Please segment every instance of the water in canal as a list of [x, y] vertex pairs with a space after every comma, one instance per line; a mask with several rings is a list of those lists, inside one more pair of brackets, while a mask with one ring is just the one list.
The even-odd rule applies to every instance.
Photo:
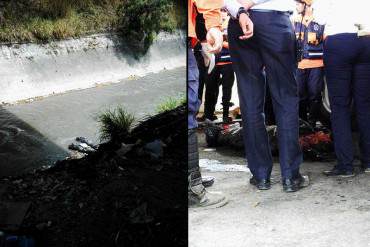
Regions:
[[61, 95], [52, 96], [28, 103], [0, 107], [0, 176], [15, 175], [33, 168], [51, 164], [57, 160], [62, 159], [68, 155], [68, 145], [78, 136], [84, 136], [95, 142], [99, 141], [99, 128], [96, 118], [100, 113], [107, 109], [112, 109], [119, 105], [124, 107], [139, 119], [155, 112], [155, 107], [169, 97], [177, 97], [181, 94], [185, 94], [186, 89], [185, 85], [186, 71], [184, 67], [149, 75], [140, 78], [123, 80], [119, 83], [97, 87], [89, 89], [69, 92]]

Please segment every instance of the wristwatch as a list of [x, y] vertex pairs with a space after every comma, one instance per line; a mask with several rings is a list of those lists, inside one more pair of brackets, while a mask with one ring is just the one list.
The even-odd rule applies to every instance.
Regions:
[[249, 14], [247, 10], [243, 7], [240, 7], [237, 13], [236, 18], [237, 19], [239, 19], [240, 14], [242, 14], [243, 13], [248, 15], [249, 17]]

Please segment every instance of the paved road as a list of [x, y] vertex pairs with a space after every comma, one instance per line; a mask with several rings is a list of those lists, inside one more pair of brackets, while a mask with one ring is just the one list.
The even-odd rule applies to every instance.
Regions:
[[[331, 168], [335, 162], [324, 163], [320, 162], [305, 162], [302, 166], [303, 174], [310, 174], [312, 185], [296, 193], [288, 194], [283, 192], [280, 180], [280, 166], [275, 162], [272, 174], [272, 178], [275, 183], [271, 190], [261, 192], [257, 190], [248, 183], [251, 173], [244, 168], [246, 163], [242, 153], [226, 148], [219, 148], [214, 151], [206, 151], [204, 141], [201, 137], [200, 157], [204, 166], [202, 175], [210, 175], [216, 177], [215, 183], [209, 191], [222, 191], [229, 197], [229, 203], [221, 208], [206, 210], [189, 210], [189, 247], [294, 247], [298, 246], [311, 247], [333, 246], [340, 247], [354, 246], [359, 247], [370, 247], [370, 175], [362, 173], [353, 178], [327, 178], [321, 173], [326, 169]], [[234, 171], [225, 171], [229, 166], [233, 167]]]
[[156, 106], [169, 97], [176, 97], [180, 94], [185, 94], [185, 68], [177, 69], [149, 75], [139, 78], [124, 80], [119, 83], [78, 91], [74, 91], [64, 94], [50, 97], [29, 103], [0, 107], [0, 176], [14, 174], [31, 168], [49, 164], [67, 155], [67, 146], [78, 136], [84, 136], [94, 141], [99, 140], [98, 124], [96, 120], [97, 115], [106, 109], [114, 108], [118, 105], [122, 105], [129, 111], [135, 114], [137, 118], [154, 113]]

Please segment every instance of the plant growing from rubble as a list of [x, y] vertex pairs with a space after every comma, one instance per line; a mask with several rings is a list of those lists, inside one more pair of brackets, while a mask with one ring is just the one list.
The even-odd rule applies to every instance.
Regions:
[[112, 110], [107, 110], [106, 112], [102, 113], [98, 116], [98, 121], [100, 124], [100, 136], [101, 140], [117, 141], [121, 140], [129, 135], [134, 122], [135, 122], [135, 118], [132, 114], [128, 112], [122, 107], [118, 107]]

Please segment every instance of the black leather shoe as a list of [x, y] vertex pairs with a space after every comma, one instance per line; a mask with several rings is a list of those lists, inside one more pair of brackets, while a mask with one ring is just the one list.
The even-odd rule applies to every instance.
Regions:
[[295, 192], [301, 189], [302, 188], [307, 187], [310, 183], [309, 177], [307, 175], [303, 175], [299, 174], [295, 179], [283, 179], [283, 190], [286, 192]]
[[289, 193], [290, 192], [295, 192], [299, 190], [299, 188], [295, 182], [291, 179], [283, 179], [282, 185], [283, 183], [283, 189], [284, 191]]
[[351, 177], [355, 176], [354, 172], [352, 171], [341, 169], [340, 169], [336, 167], [333, 168], [333, 169], [326, 171], [322, 172], [325, 174], [323, 175], [330, 176], [338, 176], [346, 178], [347, 177]]
[[293, 181], [299, 188], [303, 188], [309, 186], [310, 182], [309, 176], [305, 175], [303, 175], [299, 174]]
[[263, 179], [259, 180], [257, 179], [253, 176], [250, 180], [250, 184], [251, 184], [257, 187], [257, 189], [262, 190], [269, 190], [271, 187], [271, 183], [269, 179]]

